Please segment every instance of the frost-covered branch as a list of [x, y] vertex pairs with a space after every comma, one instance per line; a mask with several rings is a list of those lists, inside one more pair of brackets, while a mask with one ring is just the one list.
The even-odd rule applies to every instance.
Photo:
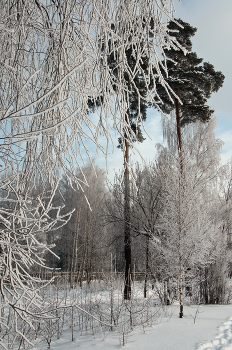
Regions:
[[[24, 338], [19, 326], [25, 322], [32, 325], [29, 313], [37, 312], [41, 305], [41, 300], [37, 292], [41, 281], [30, 274], [34, 266], [44, 266], [43, 253], [51, 248], [45, 246], [43, 237], [46, 233], [63, 225], [68, 221], [72, 212], [66, 213], [61, 205], [53, 205], [57, 182], [64, 173], [70, 179], [82, 160], [90, 157], [89, 143], [107, 155], [112, 138], [110, 132], [110, 124], [123, 136], [125, 121], [124, 115], [128, 107], [128, 90], [125, 86], [124, 74], [127, 73], [131, 83], [137, 73], [143, 75], [142, 57], [147, 57], [149, 77], [147, 86], [158, 77], [163, 78], [160, 72], [160, 66], [166, 70], [162, 55], [165, 48], [174, 47], [178, 49], [176, 42], [167, 33], [167, 20], [172, 17], [173, 1], [147, 0], [107, 0], [103, 2], [96, 0], [77, 2], [72, 0], [58, 1], [49, 1], [31, 0], [24, 2], [3, 0], [1, 4], [0, 23], [0, 157], [1, 176], [0, 183], [1, 198], [0, 217], [0, 275], [2, 307], [7, 309], [14, 320], [14, 330]], [[131, 44], [137, 52], [138, 58], [135, 66], [132, 70], [126, 63], [126, 51]], [[117, 77], [113, 78], [106, 60], [112, 54], [119, 56]], [[155, 85], [146, 97], [149, 103], [154, 104]], [[104, 136], [107, 143], [106, 150], [100, 142], [98, 136]], [[87, 179], [81, 180], [74, 176], [77, 188]], [[171, 99], [172, 92], [169, 86], [164, 86]], [[90, 114], [95, 110], [97, 118], [96, 123]], [[114, 45], [108, 46], [110, 40]], [[132, 132], [127, 134], [136, 137]]]

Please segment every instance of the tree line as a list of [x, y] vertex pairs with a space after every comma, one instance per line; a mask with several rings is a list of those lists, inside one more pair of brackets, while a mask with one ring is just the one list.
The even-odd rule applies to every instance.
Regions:
[[[133, 273], [142, 273], [144, 282], [144, 298], [147, 294], [149, 280], [157, 289], [159, 285], [166, 286], [160, 294], [161, 303], [166, 303], [189, 296], [194, 303], [227, 303], [228, 294], [228, 278], [230, 274], [231, 242], [230, 244], [231, 198], [230, 184], [231, 180], [231, 164], [219, 167], [222, 142], [216, 138], [214, 131], [217, 122], [214, 116], [210, 121], [203, 124], [199, 121], [183, 128], [184, 165], [179, 164], [178, 139], [174, 132], [175, 138], [169, 147], [158, 146], [158, 153], [156, 159], [147, 165], [134, 164], [130, 191], [130, 225], [132, 257], [132, 279]], [[125, 266], [124, 247], [124, 204], [125, 184], [123, 180], [123, 171], [115, 176], [114, 183], [106, 185], [104, 172], [96, 166], [97, 178], [92, 167], [88, 165], [84, 170], [92, 185], [88, 193], [88, 203], [82, 193], [74, 192], [64, 179], [59, 190], [64, 200], [77, 208], [69, 223], [58, 232], [52, 243], [56, 244], [55, 252], [61, 258], [48, 265], [70, 272], [71, 283], [82, 284], [83, 280], [90, 282], [94, 275], [108, 274], [112, 271], [123, 274]], [[171, 130], [175, 128], [175, 118], [173, 117], [166, 126]]]

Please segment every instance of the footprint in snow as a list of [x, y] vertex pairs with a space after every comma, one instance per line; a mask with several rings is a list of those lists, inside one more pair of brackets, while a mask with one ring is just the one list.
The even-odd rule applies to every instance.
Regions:
[[232, 318], [229, 319], [229, 320], [224, 323], [220, 328], [219, 326], [219, 332], [215, 339], [210, 342], [208, 342], [199, 346], [197, 349], [198, 350], [232, 350]]

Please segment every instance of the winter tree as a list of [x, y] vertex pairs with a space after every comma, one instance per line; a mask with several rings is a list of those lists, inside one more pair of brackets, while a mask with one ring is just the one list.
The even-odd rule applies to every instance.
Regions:
[[[214, 118], [204, 124], [198, 121], [192, 125], [183, 126], [183, 153], [185, 162], [181, 164], [178, 160], [178, 140], [175, 130], [175, 124], [172, 119], [166, 123], [166, 129], [176, 137], [172, 141], [170, 136], [169, 143], [171, 148], [169, 153], [167, 153], [171, 160], [165, 161], [164, 174], [163, 173], [165, 192], [163, 206], [164, 210], [161, 222], [160, 231], [163, 235], [165, 250], [168, 243], [172, 252], [171, 256], [177, 254], [170, 266], [176, 266], [176, 272], [172, 271], [170, 275], [174, 274], [179, 281], [180, 317], [183, 317], [183, 305], [184, 285], [186, 285], [186, 281], [196, 278], [199, 286], [204, 284], [204, 277], [200, 272], [209, 267], [215, 265], [218, 258], [220, 261], [220, 252], [225, 243], [224, 237], [221, 234], [221, 221], [217, 219], [213, 213], [215, 195], [217, 179], [217, 173], [220, 161], [220, 153], [222, 142], [215, 137], [214, 130], [216, 123], [216, 118]], [[179, 262], [179, 266], [174, 264], [174, 260]]]
[[[14, 309], [15, 323], [19, 314], [22, 321], [29, 322], [35, 310], [33, 305], [40, 307], [36, 297], [37, 286], [33, 287], [33, 283], [30, 278], [30, 266], [35, 263], [42, 263], [39, 251], [46, 248], [37, 241], [36, 235], [45, 233], [49, 229], [65, 223], [69, 217], [69, 213], [62, 217], [60, 207], [54, 208], [52, 202], [61, 175], [65, 174], [69, 179], [84, 153], [88, 154], [88, 140], [107, 155], [110, 138], [109, 120], [112, 116], [114, 128], [123, 136], [125, 121], [122, 117], [128, 109], [128, 105], [123, 73], [127, 71], [129, 78], [142, 71], [139, 59], [133, 71], [126, 65], [126, 51], [131, 42], [128, 35], [133, 31], [133, 44], [144, 48], [139, 54], [148, 56], [148, 69], [154, 81], [154, 67], [159, 73], [159, 66], [163, 65], [160, 59], [159, 50], [164, 53], [164, 48], [177, 47], [175, 40], [167, 32], [167, 18], [171, 18], [173, 7], [172, 1], [100, 1], [74, 2], [70, 0], [45, 2], [30, 0], [26, 2], [5, 0], [1, 2], [0, 27], [0, 73], [1, 91], [0, 95], [1, 171], [1, 232], [0, 236], [1, 252], [1, 294], [3, 307]], [[107, 62], [108, 55], [120, 51], [117, 82], [118, 90], [116, 95], [113, 87], [115, 83], [112, 79]], [[118, 44], [109, 48], [102, 53], [100, 42], [104, 36], [106, 43], [111, 39]], [[89, 116], [90, 107], [99, 105], [97, 124]], [[108, 142], [105, 150], [98, 140], [100, 135], [104, 135]], [[149, 36], [151, 18], [154, 18], [153, 39]], [[152, 91], [148, 98], [155, 104]], [[37, 184], [40, 190], [38, 194], [34, 195]], [[56, 218], [48, 213], [57, 211]], [[113, 22], [115, 28], [113, 32], [111, 28]], [[7, 288], [9, 282], [13, 289]], [[76, 178], [77, 186], [81, 182]], [[19, 291], [21, 288], [24, 298]]]
[[82, 170], [84, 175], [76, 174], [80, 180], [85, 176], [90, 187], [84, 189], [84, 192], [80, 189], [73, 190], [72, 186], [68, 183], [65, 176], [61, 182], [60, 190], [61, 194], [58, 198], [59, 202], [63, 199], [65, 207], [71, 208], [75, 207], [75, 211], [66, 226], [60, 229], [55, 240], [56, 247], [54, 249], [55, 253], [60, 257], [60, 261], [56, 259], [54, 266], [62, 269], [62, 271], [70, 272], [71, 286], [79, 282], [81, 286], [84, 276], [90, 283], [94, 273], [100, 274], [102, 270], [106, 271], [110, 271], [109, 254], [105, 254], [108, 249], [109, 242], [112, 238], [105, 228], [101, 223], [105, 211], [104, 204], [107, 196], [106, 191], [105, 176], [105, 172], [95, 165], [88, 163]]
[[159, 217], [162, 213], [162, 199], [163, 183], [162, 178], [160, 175], [160, 165], [159, 161], [142, 166], [137, 163], [133, 171], [132, 193], [131, 198], [133, 204], [132, 209], [133, 224], [134, 232], [141, 238], [143, 247], [145, 252], [142, 266], [144, 266], [143, 272], [145, 272], [144, 291], [144, 296], [146, 299], [147, 293], [147, 288], [148, 276], [155, 273], [152, 268], [153, 263], [150, 258], [151, 252], [151, 241], [155, 246], [156, 242], [160, 243], [157, 228], [157, 224]]
[[[128, 92], [127, 100], [128, 108], [123, 118], [125, 120], [123, 132], [123, 138], [119, 137], [119, 148], [123, 149], [124, 153], [124, 234], [125, 256], [125, 278], [124, 299], [130, 299], [131, 295], [131, 278], [132, 270], [131, 257], [132, 253], [131, 250], [130, 205], [130, 185], [129, 154], [130, 142], [133, 141], [143, 142], [144, 140], [142, 133], [141, 127], [138, 123], [138, 120], [145, 121], [146, 119], [147, 103], [146, 98], [148, 94], [147, 87], [148, 76], [147, 65], [147, 56], [144, 54], [139, 58], [142, 47], [132, 44], [126, 49], [126, 63], [132, 72], [134, 70], [139, 60], [142, 70], [143, 71], [135, 73], [132, 79], [125, 70], [124, 74], [123, 72], [125, 88]], [[120, 50], [115, 57], [115, 54], [111, 54], [108, 59], [109, 67], [114, 80], [118, 75], [118, 67], [120, 52]], [[109, 46], [116, 45], [111, 40], [108, 44]], [[133, 31], [130, 37], [130, 42], [132, 42], [133, 36]], [[117, 84], [113, 87], [117, 93]], [[114, 29], [114, 24], [111, 28]]]
[[[181, 158], [183, 153], [182, 142], [181, 127], [187, 124], [200, 120], [204, 122], [208, 121], [213, 114], [214, 110], [207, 105], [207, 100], [213, 92], [217, 92], [224, 82], [224, 75], [220, 72], [216, 72], [212, 64], [204, 62], [202, 58], [198, 58], [196, 53], [192, 51], [192, 46], [191, 37], [195, 35], [197, 29], [192, 27], [188, 23], [184, 22], [180, 19], [168, 23], [169, 34], [183, 47], [183, 50], [175, 50], [175, 48], [165, 49], [165, 58], [167, 61], [168, 77], [163, 78], [172, 88], [175, 93], [175, 97], [171, 100], [166, 93], [165, 87], [158, 77], [156, 83], [158, 95], [162, 101], [160, 107], [163, 112], [168, 113], [175, 109], [176, 126], [176, 130], [178, 138], [178, 146]], [[165, 70], [163, 72], [165, 76]]]
[[[162, 211], [161, 206], [162, 178], [159, 174], [159, 163], [144, 165], [137, 163], [131, 168], [132, 174], [132, 179], [130, 185], [130, 193], [129, 197], [130, 205], [130, 228], [131, 246], [134, 252], [131, 258], [131, 262], [136, 272], [140, 272], [145, 275], [144, 288], [144, 296], [147, 297], [147, 288], [148, 276], [153, 272], [151, 266], [153, 263], [150, 258], [151, 252], [150, 246], [152, 241], [158, 240], [156, 226], [158, 218]], [[124, 226], [124, 191], [123, 172], [115, 175], [114, 181], [113, 185], [109, 187], [110, 195], [106, 203], [107, 211], [105, 218], [105, 224], [114, 225], [118, 228], [119, 232], [115, 234], [115, 240], [122, 242], [122, 236], [121, 232]]]
[[[170, 21], [168, 27], [170, 31], [169, 34], [174, 37], [179, 44], [183, 47], [184, 51], [178, 51], [172, 48], [169, 51], [165, 50], [167, 61], [168, 77], [164, 78], [172, 88], [175, 93], [174, 99], [166, 98], [166, 90], [161, 81], [159, 82], [157, 77], [157, 86], [158, 98], [163, 97], [163, 102], [160, 107], [163, 112], [169, 113], [175, 109], [176, 128], [181, 169], [182, 174], [184, 169], [183, 156], [183, 151], [181, 127], [186, 124], [194, 122], [198, 120], [205, 122], [209, 120], [213, 113], [213, 111], [206, 103], [212, 92], [216, 92], [222, 86], [224, 79], [223, 73], [215, 71], [213, 65], [205, 62], [200, 58], [198, 58], [196, 53], [192, 52], [192, 43], [190, 39], [195, 33], [197, 29], [180, 20]], [[185, 187], [180, 184], [180, 202], [182, 196], [184, 196]], [[177, 31], [178, 24], [183, 28]], [[180, 309], [180, 317], [184, 316]], [[179, 224], [181, 228], [182, 221], [180, 219]]]

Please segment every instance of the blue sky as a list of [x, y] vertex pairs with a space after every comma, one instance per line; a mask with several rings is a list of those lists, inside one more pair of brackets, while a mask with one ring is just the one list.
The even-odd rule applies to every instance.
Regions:
[[231, 63], [232, 57], [232, 0], [182, 0], [182, 3], [177, 0], [174, 2], [176, 10], [175, 17], [180, 18], [198, 29], [192, 40], [193, 44], [193, 50], [207, 62], [209, 62], [214, 65], [216, 71], [221, 71], [225, 76], [224, 86], [216, 93], [214, 93], [208, 103], [215, 109], [215, 114], [219, 119], [218, 126], [216, 130], [217, 137], [223, 140], [225, 144], [222, 150], [222, 162], [225, 163], [232, 155], [232, 106], [231, 102], [232, 98], [232, 67]]
[[[231, 62], [232, 56], [232, 0], [182, 0], [180, 3], [179, 0], [173, 0], [176, 10], [174, 17], [179, 18], [197, 28], [197, 32], [192, 39], [193, 45], [193, 50], [200, 57], [214, 65], [216, 71], [221, 71], [225, 76], [224, 86], [216, 93], [214, 93], [208, 103], [215, 110], [215, 114], [219, 119], [216, 131], [217, 137], [225, 142], [221, 155], [223, 164], [229, 160], [232, 155], [232, 73], [232, 66]], [[146, 161], [152, 160], [156, 152], [156, 143], [163, 143], [163, 134], [160, 122], [160, 116], [156, 110], [149, 110], [147, 120], [145, 124], [146, 129], [152, 139], [151, 141], [147, 135], [145, 142], [138, 147], [141, 154]], [[114, 170], [122, 169], [123, 163], [123, 159], [122, 152], [116, 148], [113, 154], [109, 154], [108, 163], [109, 179], [113, 181]], [[104, 168], [106, 164], [103, 156], [97, 159], [97, 163], [100, 167]], [[140, 160], [140, 155], [134, 154], [133, 161]], [[117, 136], [115, 140], [117, 146]]]

